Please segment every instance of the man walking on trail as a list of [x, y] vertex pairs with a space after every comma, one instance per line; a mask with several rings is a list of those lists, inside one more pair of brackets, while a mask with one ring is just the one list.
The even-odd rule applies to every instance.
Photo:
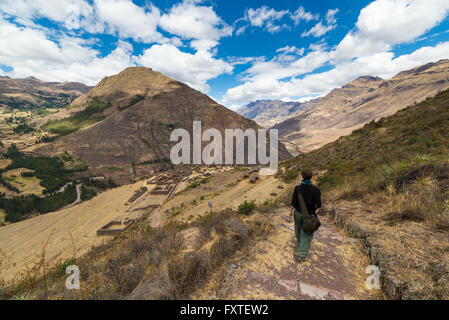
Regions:
[[[303, 262], [306, 258], [308, 254], [313, 236], [314, 232], [305, 232], [303, 229], [304, 218], [308, 215], [316, 217], [316, 210], [322, 207], [321, 198], [321, 193], [318, 187], [314, 186], [311, 180], [314, 173], [310, 170], [303, 170], [301, 174], [303, 178], [301, 184], [295, 187], [292, 198], [290, 215], [294, 214], [295, 234], [299, 243], [298, 256], [299, 261]], [[300, 210], [302, 206], [305, 210]], [[301, 212], [307, 210], [307, 213]], [[303, 201], [301, 198], [302, 194]]]

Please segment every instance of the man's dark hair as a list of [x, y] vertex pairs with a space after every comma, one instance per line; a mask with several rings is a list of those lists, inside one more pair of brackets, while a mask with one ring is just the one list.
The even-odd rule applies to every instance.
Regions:
[[304, 180], [311, 180], [313, 176], [313, 171], [309, 169], [306, 169], [301, 171], [301, 174]]

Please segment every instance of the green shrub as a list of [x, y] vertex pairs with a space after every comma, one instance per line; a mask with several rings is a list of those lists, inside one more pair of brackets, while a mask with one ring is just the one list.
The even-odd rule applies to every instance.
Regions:
[[21, 172], [21, 176], [24, 177], [31, 177], [35, 176], [35, 173], [31, 171], [23, 171], [25, 172]]
[[62, 119], [52, 120], [49, 121], [42, 126], [42, 129], [49, 132], [53, 134], [61, 135], [65, 135], [73, 132], [90, 125], [100, 121], [104, 119], [104, 116], [100, 115], [105, 109], [112, 105], [108, 102], [101, 102], [98, 98], [94, 98], [89, 102], [87, 107], [83, 110], [77, 113], [70, 117]]
[[83, 184], [81, 187], [81, 200], [86, 201], [91, 199], [96, 196], [96, 192], [93, 189], [85, 187]]
[[13, 130], [15, 133], [29, 133], [34, 131], [34, 129], [27, 124], [26, 123], [22, 123], [15, 127]]
[[257, 207], [255, 201], [249, 201], [245, 200], [245, 201], [241, 203], [238, 207], [238, 211], [240, 214], [247, 215], [251, 214]]
[[136, 95], [130, 102], [129, 104], [123, 107], [118, 106], [119, 111], [122, 111], [132, 106], [145, 99], [145, 96], [141, 95]]

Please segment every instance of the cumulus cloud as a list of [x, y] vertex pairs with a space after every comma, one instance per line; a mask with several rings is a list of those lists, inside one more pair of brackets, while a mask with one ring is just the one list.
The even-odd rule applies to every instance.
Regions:
[[185, 39], [194, 39], [203, 40], [202, 46], [204, 46], [206, 40], [209, 41], [209, 46], [215, 46], [220, 38], [231, 35], [233, 30], [233, 28], [227, 25], [215, 12], [212, 7], [203, 6], [199, 5], [199, 1], [185, 0], [185, 1], [171, 8], [170, 11], [162, 16], [159, 23], [162, 28], [170, 33], [175, 34]]
[[7, 74], [13, 77], [26, 77], [32, 75], [45, 81], [77, 81], [92, 85], [96, 84], [103, 76], [114, 74], [122, 70], [128, 66], [132, 65], [131, 57], [132, 47], [128, 43], [120, 41], [115, 49], [105, 57], [99, 58], [99, 52], [86, 45], [86, 40], [65, 36], [58, 38], [58, 43], [51, 40], [43, 30], [38, 30], [27, 27], [21, 27], [0, 18], [0, 63], [13, 67], [13, 71]]
[[[164, 14], [155, 6], [148, 3], [144, 6], [138, 6], [130, 0], [5, 0], [0, 2], [0, 64], [13, 71], [0, 71], [12, 77], [24, 77], [32, 75], [48, 81], [76, 81], [94, 85], [105, 76], [117, 73], [129, 66], [141, 64], [151, 67], [205, 92], [210, 89], [206, 82], [224, 73], [232, 72], [232, 64], [214, 58], [219, 41], [223, 37], [232, 34], [232, 27], [228, 26], [215, 12], [212, 7], [204, 6], [200, 0], [187, 0], [175, 5]], [[117, 46], [108, 53], [100, 52], [92, 47], [98, 40], [97, 33], [110, 33], [118, 38]], [[154, 44], [139, 56], [135, 56], [128, 38], [140, 43]], [[46, 18], [58, 24], [59, 28], [45, 27], [33, 21], [41, 18]], [[185, 40], [189, 40], [194, 53], [183, 52], [177, 47], [182, 47]], [[170, 39], [162, 35], [160, 28], [173, 35]], [[76, 34], [86, 34], [86, 38], [76, 37], [71, 30], [77, 30]]]
[[[104, 76], [117, 73], [129, 66], [141, 64], [153, 68], [204, 92], [210, 91], [208, 81], [222, 74], [232, 73], [234, 66], [248, 65], [248, 69], [237, 76], [242, 85], [229, 89], [222, 100], [228, 103], [236, 104], [262, 98], [290, 99], [301, 100], [323, 94], [361, 75], [374, 75], [390, 77], [399, 71], [424, 63], [448, 57], [449, 46], [447, 41], [431, 47], [425, 47], [407, 55], [395, 56], [393, 49], [398, 45], [423, 39], [428, 31], [439, 24], [449, 13], [448, 0], [376, 0], [362, 10], [353, 29], [334, 48], [327, 48], [323, 41], [305, 48], [298, 48], [292, 44], [277, 49], [274, 57], [241, 57], [217, 58], [220, 42], [225, 37], [242, 33], [249, 28], [259, 28], [275, 34], [285, 28], [297, 27], [300, 23], [310, 23], [313, 27], [303, 32], [303, 36], [321, 37], [337, 26], [338, 9], [329, 10], [323, 17], [306, 11], [301, 5], [296, 11], [278, 10], [265, 6], [247, 9], [243, 17], [230, 26], [215, 12], [214, 8], [200, 0], [184, 0], [163, 11], [148, 2], [139, 6], [130, 0], [0, 0], [0, 73], [15, 77], [24, 77], [32, 75], [48, 81], [78, 81], [94, 85]], [[111, 33], [116, 39], [116, 45], [107, 52], [100, 52], [101, 40], [98, 34]], [[132, 39], [145, 47], [142, 53], [133, 53]], [[50, 26], [39, 24], [41, 17], [53, 22]], [[317, 74], [318, 69], [324, 67], [331, 70]]]
[[287, 100], [293, 97], [302, 97], [301, 101], [327, 94], [333, 89], [341, 86], [363, 75], [368, 75], [379, 76], [383, 78], [389, 78], [401, 71], [433, 61], [437, 61], [441, 59], [449, 59], [449, 42], [444, 42], [432, 47], [423, 47], [410, 54], [400, 56], [394, 59], [394, 53], [390, 52], [377, 53], [372, 55], [358, 58], [353, 61], [348, 61], [335, 66], [332, 70], [325, 72], [307, 75], [301, 79], [294, 78], [290, 80], [286, 81], [271, 79], [260, 80], [256, 79], [245, 83], [239, 86], [229, 89], [226, 93], [223, 99], [224, 103], [247, 103], [259, 99], [276, 99]]
[[[378, 0], [373, 2], [361, 11], [354, 30], [350, 31], [334, 49], [329, 50], [323, 49], [323, 45], [311, 46], [312, 51], [305, 56], [289, 62], [279, 63], [272, 61], [255, 63], [248, 69], [242, 85], [229, 89], [223, 97], [224, 103], [245, 103], [258, 99], [286, 99], [294, 97], [304, 98], [324, 95], [336, 87], [342, 86], [360, 76], [367, 75], [379, 76], [383, 78], [390, 78], [400, 71], [433, 61], [449, 58], [449, 42], [443, 42], [433, 46], [423, 47], [411, 53], [396, 57], [392, 50], [395, 45], [412, 41], [423, 35], [438, 24], [449, 14], [449, 2], [439, 0], [432, 1], [418, 0]], [[331, 25], [336, 23], [335, 15], [339, 10], [329, 10], [325, 18], [327, 24]], [[331, 70], [319, 73], [313, 73], [317, 68], [328, 65]], [[281, 48], [277, 51], [282, 53], [289, 49]]]
[[394, 45], [409, 42], [414, 40], [440, 23], [447, 16], [449, 9], [449, 2], [444, 0], [378, 0], [373, 2], [363, 9], [361, 11], [356, 24], [356, 28], [353, 32], [349, 32], [335, 50], [334, 57], [337, 61], [348, 60], [376, 52], [383, 52], [391, 50]]
[[207, 81], [214, 78], [223, 73], [231, 73], [233, 69], [231, 65], [220, 59], [215, 59], [210, 51], [204, 50], [199, 50], [194, 54], [186, 53], [181, 51], [176, 47], [170, 44], [163, 44], [161, 45], [154, 45], [149, 49], [145, 50], [144, 53], [136, 60], [141, 64], [145, 66], [150, 67], [167, 75], [175, 79], [186, 83], [196, 89], [206, 92], [210, 90]]
[[95, 6], [98, 17], [106, 24], [107, 31], [111, 33], [116, 33], [123, 38], [132, 38], [137, 41], [141, 41], [146, 43], [157, 42], [163, 42], [164, 38], [157, 30], [160, 17], [160, 12], [158, 8], [152, 5], [142, 7], [135, 5], [132, 1], [122, 0], [95, 0]]
[[32, 24], [31, 19], [36, 18], [45, 17], [58, 22], [63, 23], [71, 19], [76, 19], [78, 22], [74, 27], [79, 27], [79, 19], [80, 20], [87, 17], [92, 14], [93, 10], [92, 6], [85, 0], [5, 0], [0, 1], [0, 10], [9, 16], [14, 17], [20, 17], [22, 22], [29, 20], [28, 22]]

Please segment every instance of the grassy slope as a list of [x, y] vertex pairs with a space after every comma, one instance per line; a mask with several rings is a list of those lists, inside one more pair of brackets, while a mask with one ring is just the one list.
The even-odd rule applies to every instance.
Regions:
[[285, 181], [290, 182], [297, 177], [301, 168], [310, 167], [322, 171], [326, 171], [319, 179], [320, 186], [326, 190], [330, 190], [348, 183], [353, 183], [355, 187], [368, 191], [379, 190], [383, 188], [389, 183], [400, 183], [401, 174], [409, 171], [423, 163], [447, 161], [449, 146], [449, 90], [441, 93], [434, 97], [414, 106], [406, 108], [387, 118], [383, 118], [376, 122], [374, 121], [355, 131], [351, 135], [342, 137], [336, 141], [317, 150], [286, 161], [280, 166], [285, 168], [285, 173], [281, 174]]
[[93, 124], [104, 119], [105, 118], [101, 114], [106, 108], [110, 107], [110, 103], [106, 103], [102, 102], [97, 99], [91, 100], [86, 108], [70, 117], [62, 119], [56, 120], [52, 120], [44, 124], [42, 127], [43, 130], [54, 134], [63, 135], [68, 134]]
[[323, 192], [325, 203], [339, 210], [346, 222], [366, 232], [365, 236], [377, 250], [379, 258], [374, 259], [381, 268], [382, 272], [396, 282], [398, 290], [390, 290], [390, 296], [405, 299], [449, 299], [449, 119], [449, 89], [419, 104], [406, 108], [387, 118], [371, 122], [353, 133], [310, 153], [299, 156], [282, 164], [283, 170], [278, 174], [287, 182], [294, 181], [302, 168], [311, 168], [319, 172], [317, 182]]

